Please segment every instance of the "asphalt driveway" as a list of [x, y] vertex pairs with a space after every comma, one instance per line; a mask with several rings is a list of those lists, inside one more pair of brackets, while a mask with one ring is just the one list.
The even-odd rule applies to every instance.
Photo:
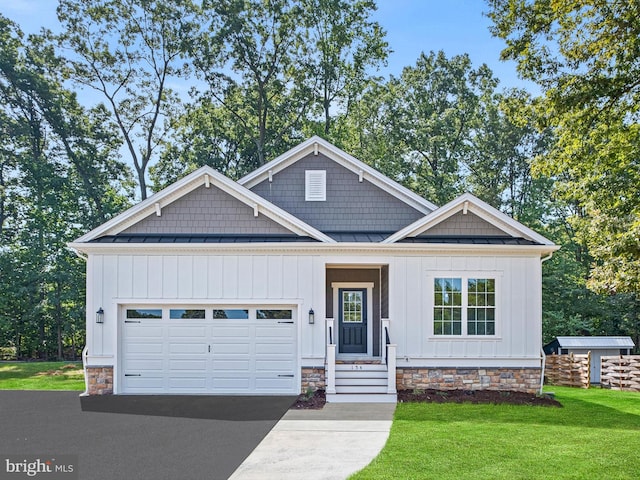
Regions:
[[74, 455], [77, 459], [78, 478], [94, 480], [130, 479], [135, 480], [188, 479], [207, 480], [227, 479], [273, 427], [294, 401], [296, 397], [147, 396], [113, 396], [80, 398], [76, 392], [0, 391], [0, 457], [12, 455]]

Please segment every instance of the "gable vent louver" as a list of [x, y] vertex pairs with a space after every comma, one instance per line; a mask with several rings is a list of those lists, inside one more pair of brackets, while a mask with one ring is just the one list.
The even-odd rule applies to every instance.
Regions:
[[305, 201], [326, 201], [326, 170], [307, 170], [305, 173]]

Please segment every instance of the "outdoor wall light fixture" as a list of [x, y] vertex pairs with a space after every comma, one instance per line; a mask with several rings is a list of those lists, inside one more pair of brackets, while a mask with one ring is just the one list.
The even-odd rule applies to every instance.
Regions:
[[96, 313], [96, 323], [101, 324], [105, 323], [104, 322], [104, 311], [102, 307], [100, 307]]
[[315, 322], [315, 314], [313, 309], [310, 309], [308, 313], [309, 317], [309, 324], [314, 324]]

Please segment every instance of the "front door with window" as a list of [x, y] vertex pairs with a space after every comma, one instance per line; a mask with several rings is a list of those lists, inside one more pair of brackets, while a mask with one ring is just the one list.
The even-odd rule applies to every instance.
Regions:
[[338, 318], [339, 340], [339, 353], [367, 354], [367, 288], [340, 288], [338, 292]]

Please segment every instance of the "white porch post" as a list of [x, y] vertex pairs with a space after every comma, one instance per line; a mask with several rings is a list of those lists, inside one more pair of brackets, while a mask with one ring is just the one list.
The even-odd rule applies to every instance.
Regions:
[[335, 385], [335, 360], [336, 352], [334, 324], [334, 319], [332, 318], [326, 320], [326, 342], [327, 346], [326, 353], [326, 366], [325, 370], [326, 394], [336, 394]]
[[390, 323], [389, 319], [382, 319], [382, 347], [385, 354], [385, 359], [387, 366], [387, 394], [396, 394], [396, 350], [397, 344], [387, 344], [387, 333], [390, 338]]
[[387, 383], [388, 381], [387, 388], [388, 388], [387, 393], [392, 394], [396, 394], [396, 344], [387, 345], [388, 349], [387, 366], [387, 376], [388, 374]]

